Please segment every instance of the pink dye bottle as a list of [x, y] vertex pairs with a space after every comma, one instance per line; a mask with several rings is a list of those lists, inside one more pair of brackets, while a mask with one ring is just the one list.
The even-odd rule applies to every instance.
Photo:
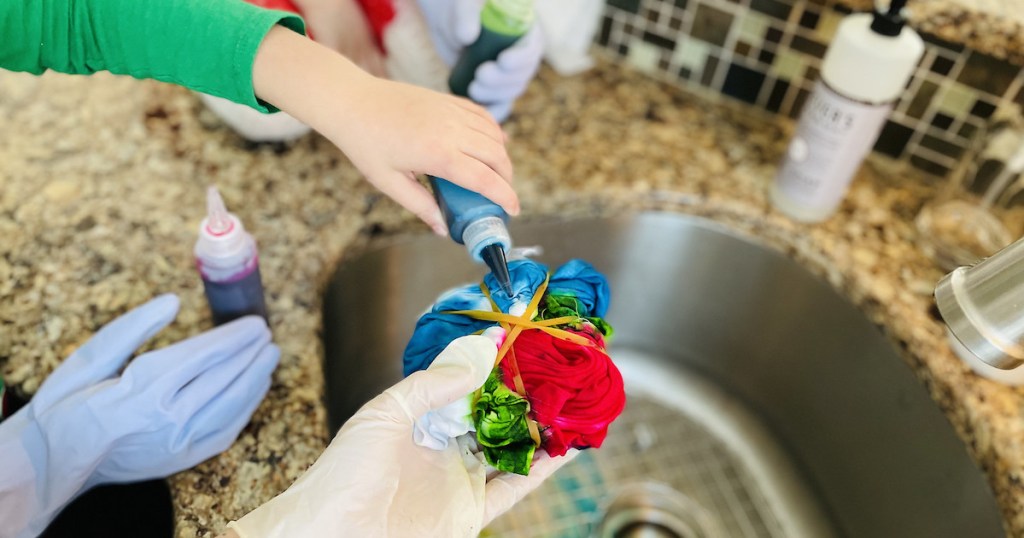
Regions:
[[257, 315], [267, 318], [267, 313], [258, 262], [258, 254], [255, 240], [244, 228], [241, 222], [235, 215], [228, 212], [216, 187], [210, 185], [207, 195], [208, 216], [202, 221], [194, 251], [197, 267], [203, 280], [204, 290], [212, 313], [214, 324], [219, 325], [247, 315]]

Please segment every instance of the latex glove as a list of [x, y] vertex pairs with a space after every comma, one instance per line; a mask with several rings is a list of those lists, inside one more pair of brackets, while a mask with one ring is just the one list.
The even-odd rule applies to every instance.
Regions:
[[472, 436], [463, 436], [440, 451], [414, 445], [411, 435], [416, 418], [464, 397], [482, 385], [491, 371], [498, 347], [486, 336], [466, 336], [453, 341], [426, 370], [414, 373], [365, 405], [347, 422], [317, 461], [288, 490], [229, 526], [242, 538], [370, 536], [375, 537], [470, 537], [528, 493], [570, 458], [551, 459], [545, 453], [537, 458], [529, 476], [498, 473], [489, 479], [482, 455], [475, 452]]
[[65, 361], [43, 384], [29, 404], [0, 425], [0, 516], [2, 536], [32, 537], [40, 533], [65, 504], [92, 486], [105, 483], [137, 481], [165, 476], [191, 467], [229, 448], [267, 391], [279, 353], [262, 318], [245, 317], [171, 346], [139, 355], [119, 376], [118, 372], [135, 349], [174, 320], [180, 303], [174, 295], [163, 295], [109, 323]]
[[[543, 37], [539, 28], [535, 23], [530, 30], [511, 47], [502, 52], [495, 61], [482, 64], [477, 70], [469, 89], [469, 96], [473, 101], [485, 106], [494, 118], [501, 123], [507, 118], [515, 101], [525, 90], [539, 68], [544, 52]], [[418, 0], [439, 55], [449, 66], [453, 66], [464, 48], [476, 41], [480, 33], [482, 8], [485, 0]]]

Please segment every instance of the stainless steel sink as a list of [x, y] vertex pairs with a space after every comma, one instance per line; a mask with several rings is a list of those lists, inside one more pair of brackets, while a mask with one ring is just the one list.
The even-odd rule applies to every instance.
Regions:
[[[538, 259], [554, 266], [576, 256], [591, 262], [609, 277], [613, 296], [608, 319], [617, 330], [611, 353], [625, 375], [629, 403], [601, 449], [587, 451], [484, 532], [494, 536], [721, 536], [980, 537], [1003, 536], [1001, 518], [989, 487], [948, 422], [881, 332], [832, 288], [783, 255], [702, 219], [672, 214], [647, 214], [622, 218], [515, 224], [512, 235], [520, 245], [542, 245], [546, 253]], [[420, 313], [446, 288], [482, 278], [483, 269], [470, 263], [461, 248], [439, 238], [423, 236], [365, 252], [342, 263], [327, 293], [324, 316], [326, 392], [331, 428], [336, 428], [370, 398], [401, 378], [401, 354]]]

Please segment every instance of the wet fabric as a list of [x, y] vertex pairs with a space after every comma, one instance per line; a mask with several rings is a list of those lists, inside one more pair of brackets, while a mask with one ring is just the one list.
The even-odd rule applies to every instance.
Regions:
[[[527, 475], [532, 456], [538, 444], [553, 456], [563, 455], [571, 448], [599, 447], [607, 434], [608, 426], [621, 412], [626, 402], [621, 375], [605, 351], [605, 340], [612, 335], [612, 328], [603, 318], [611, 300], [606, 278], [583, 260], [571, 260], [548, 277], [546, 266], [526, 259], [509, 264], [514, 293], [507, 295], [489, 274], [482, 285], [470, 285], [447, 291], [420, 320], [404, 354], [405, 375], [427, 367], [433, 359], [451, 340], [495, 326], [497, 322], [475, 319], [465, 311], [492, 312], [493, 306], [517, 316], [522, 315], [547, 278], [546, 290], [528, 319], [532, 321], [552, 320], [559, 332], [528, 328], [521, 330], [483, 388], [472, 398], [471, 426], [489, 463], [500, 470]], [[422, 431], [449, 431], [453, 427], [423, 424]], [[425, 446], [447, 443], [439, 438], [437, 442], [419, 443]]]

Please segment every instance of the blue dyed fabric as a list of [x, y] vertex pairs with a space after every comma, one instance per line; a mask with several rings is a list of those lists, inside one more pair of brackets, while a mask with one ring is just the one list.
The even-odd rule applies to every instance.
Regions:
[[[449, 343], [457, 338], [475, 333], [494, 325], [493, 322], [475, 320], [465, 316], [440, 313], [445, 311], [464, 310], [492, 310], [479, 285], [468, 285], [448, 291], [418, 320], [414, 333], [407, 346], [403, 358], [403, 371], [406, 376], [416, 371], [424, 370]], [[552, 274], [548, 286], [548, 293], [575, 296], [588, 311], [581, 315], [604, 317], [610, 301], [610, 291], [606, 278], [589, 264], [581, 260], [571, 260]], [[516, 305], [523, 309], [530, 301], [548, 274], [547, 266], [531, 260], [519, 260], [508, 263], [513, 291], [511, 296], [505, 293], [492, 274], [488, 274], [484, 280], [495, 302], [503, 312], [508, 312]]]

